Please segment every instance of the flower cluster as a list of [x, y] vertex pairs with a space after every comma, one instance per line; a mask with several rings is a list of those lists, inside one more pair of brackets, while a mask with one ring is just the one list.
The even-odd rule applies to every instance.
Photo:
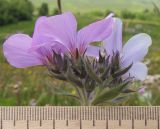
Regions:
[[[132, 83], [135, 80], [144, 80], [147, 74], [147, 69], [146, 65], [141, 62], [148, 51], [148, 49], [151, 44], [151, 39], [149, 35], [142, 33], [138, 34], [133, 37], [122, 47], [122, 21], [118, 18], [114, 18], [112, 14], [105, 18], [89, 25], [83, 28], [77, 32], [77, 23], [75, 17], [69, 12], [63, 14], [49, 17], [41, 17], [37, 20], [32, 38], [30, 36], [23, 34], [16, 34], [9, 37], [5, 42], [3, 46], [4, 54], [9, 63], [13, 66], [17, 68], [24, 68], [39, 65], [43, 65], [47, 67], [49, 71], [50, 75], [58, 79], [70, 82], [74, 87], [77, 92], [77, 96], [70, 95], [79, 100], [82, 105], [101, 105], [106, 103], [115, 102], [121, 101], [127, 97], [129, 93], [133, 93], [135, 91], [130, 89], [128, 84]], [[100, 42], [104, 45], [96, 46], [91, 44], [95, 42]]]

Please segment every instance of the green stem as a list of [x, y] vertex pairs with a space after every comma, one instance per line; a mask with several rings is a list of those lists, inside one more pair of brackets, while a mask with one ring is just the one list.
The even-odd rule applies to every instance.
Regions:
[[85, 88], [82, 88], [82, 91], [84, 99], [84, 106], [89, 106], [88, 101], [88, 99]]
[[77, 93], [79, 100], [81, 104], [81, 106], [91, 106], [90, 101], [89, 102], [88, 97], [85, 87], [81, 88], [76, 86], [77, 85], [72, 85], [75, 89]]

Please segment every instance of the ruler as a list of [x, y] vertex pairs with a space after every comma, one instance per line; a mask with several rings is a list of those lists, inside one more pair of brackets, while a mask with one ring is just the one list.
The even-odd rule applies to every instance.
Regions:
[[35, 107], [23, 107], [19, 106], [21, 107], [0, 107], [0, 129], [160, 129], [160, 123], [159, 119], [160, 115], [160, 107], [156, 106], [150, 107], [138, 107], [134, 106], [124, 107], [123, 106], [117, 107], [82, 107], [61, 107], [57, 106]]

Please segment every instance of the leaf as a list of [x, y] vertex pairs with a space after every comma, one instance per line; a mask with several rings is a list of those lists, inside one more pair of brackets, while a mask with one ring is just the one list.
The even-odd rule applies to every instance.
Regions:
[[116, 88], [111, 88], [110, 90], [106, 89], [108, 90], [104, 89], [102, 89], [100, 94], [98, 94], [96, 98], [92, 101], [92, 105], [97, 105], [101, 103], [105, 103], [103, 102], [110, 100], [114, 98], [120, 94], [123, 88], [125, 88], [128, 83], [127, 81], [126, 83], [124, 83], [120, 85], [115, 87]]
[[56, 77], [54, 78], [65, 81], [66, 80], [66, 76], [65, 78], [62, 74], [57, 74], [51, 71], [49, 71], [49, 75], [52, 77]]
[[54, 94], [59, 95], [67, 96], [72, 97], [76, 99], [79, 99], [79, 97], [68, 92], [62, 87], [52, 87], [54, 92]]
[[56, 93], [57, 95], [61, 95], [74, 98], [74, 99], [79, 100], [79, 97], [76, 96], [69, 93]]
[[122, 103], [122, 102], [127, 100], [127, 98], [128, 100], [130, 96], [128, 95], [124, 95], [126, 96], [121, 96], [116, 98], [110, 101], [113, 103]]
[[122, 93], [132, 93], [137, 91], [130, 89], [129, 89], [124, 89], [123, 88]]

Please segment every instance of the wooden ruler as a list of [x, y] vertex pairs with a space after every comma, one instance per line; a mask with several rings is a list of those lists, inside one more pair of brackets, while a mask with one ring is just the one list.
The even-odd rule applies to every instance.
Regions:
[[50, 107], [0, 107], [0, 129], [160, 129], [160, 123], [159, 119], [160, 115], [160, 107], [156, 106], [156, 107], [105, 107], [52, 107], [48, 106]]

